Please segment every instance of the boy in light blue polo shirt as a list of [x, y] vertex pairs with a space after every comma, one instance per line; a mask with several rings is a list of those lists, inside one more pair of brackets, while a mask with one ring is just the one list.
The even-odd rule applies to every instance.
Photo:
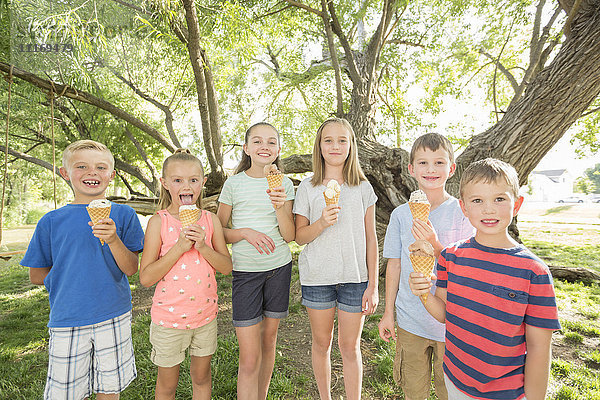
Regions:
[[[437, 258], [443, 248], [452, 243], [472, 236], [474, 229], [461, 211], [458, 200], [447, 193], [445, 189], [445, 183], [455, 170], [454, 156], [451, 143], [442, 135], [430, 133], [418, 138], [413, 145], [410, 155], [409, 172], [416, 179], [419, 189], [425, 193], [431, 206], [428, 223], [414, 219], [407, 203], [396, 208], [391, 215], [384, 242], [383, 257], [388, 258], [386, 273], [386, 297], [384, 314], [379, 324], [380, 337], [388, 342], [390, 338], [397, 340], [396, 353], [394, 365], [394, 379], [402, 387], [406, 400], [423, 400], [429, 397], [432, 369], [438, 399], [446, 400], [448, 396], [445, 387], [442, 366], [444, 347], [445, 324], [440, 323], [428, 314], [418, 297], [413, 295], [409, 286], [409, 276], [413, 269], [409, 256], [408, 246], [418, 239], [426, 240], [432, 244]], [[398, 328], [397, 333], [394, 321], [394, 313]]]

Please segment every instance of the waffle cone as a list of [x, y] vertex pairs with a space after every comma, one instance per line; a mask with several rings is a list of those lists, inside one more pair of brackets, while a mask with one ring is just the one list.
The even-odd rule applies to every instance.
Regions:
[[198, 209], [191, 210], [189, 209], [184, 209], [186, 210], [181, 210], [179, 213], [179, 218], [183, 227], [186, 227], [197, 222], [199, 218], [199, 214], [200, 210]]
[[338, 193], [334, 196], [330, 198], [325, 195], [325, 192], [323, 192], [324, 197], [326, 206], [332, 205], [336, 205], [340, 202], [339, 201], [340, 194]]
[[[423, 276], [427, 278], [431, 276], [433, 272], [433, 270], [435, 263], [435, 257], [431, 256], [424, 256], [414, 255], [410, 254], [410, 259], [413, 266], [413, 270], [416, 272], [422, 272]], [[428, 297], [428, 293], [427, 293], [420, 296], [420, 299], [424, 305]]]
[[269, 188], [270, 189], [276, 188], [277, 187], [282, 186], [283, 182], [283, 174], [279, 173], [275, 173], [277, 174], [270, 174], [266, 176]]
[[418, 219], [427, 222], [430, 210], [430, 204], [426, 203], [424, 203], [408, 202], [413, 218], [414, 219]]
[[[96, 225], [98, 221], [107, 218], [109, 218], [110, 214], [111, 207], [93, 207], [95, 208], [86, 207], [88, 213], [93, 224], [94, 225]], [[104, 244], [104, 240], [103, 239], [99, 239], [102, 245]]]

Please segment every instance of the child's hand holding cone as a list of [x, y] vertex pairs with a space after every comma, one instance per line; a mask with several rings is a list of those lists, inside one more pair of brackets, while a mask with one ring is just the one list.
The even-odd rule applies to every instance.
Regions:
[[287, 198], [283, 184], [283, 174], [278, 170], [276, 165], [270, 164], [266, 165], [264, 169], [268, 184], [268, 188], [267, 193], [274, 208], [277, 209], [283, 207]]
[[102, 246], [105, 242], [105, 240], [111, 238], [116, 232], [116, 228], [113, 221], [109, 219], [111, 208], [111, 202], [105, 199], [95, 199], [90, 202], [86, 208], [91, 220], [89, 224], [93, 227], [93, 231], [94, 236], [98, 237]]
[[[408, 247], [410, 259], [413, 266], [414, 273], [411, 273], [410, 282], [411, 289], [415, 295], [419, 295], [421, 301], [425, 304], [429, 294], [429, 289], [431, 286], [431, 278], [435, 279], [435, 275], [433, 273], [433, 269], [435, 265], [435, 259], [433, 246], [428, 242], [424, 240], [417, 240]], [[422, 274], [422, 279], [416, 279], [421, 278], [418, 273]]]

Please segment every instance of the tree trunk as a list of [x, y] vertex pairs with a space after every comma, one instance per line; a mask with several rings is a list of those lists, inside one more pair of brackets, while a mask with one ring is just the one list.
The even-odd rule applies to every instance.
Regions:
[[208, 59], [205, 52], [200, 46], [200, 34], [194, 0], [183, 0], [188, 35], [185, 43], [187, 47], [196, 85], [199, 109], [201, 118], [204, 146], [211, 170], [205, 187], [208, 193], [214, 193], [220, 189], [225, 180], [225, 176], [222, 165], [222, 147], [219, 123], [219, 114], [216, 93]]
[[600, 94], [600, 3], [596, 1], [596, 7], [582, 7], [577, 17], [573, 19], [570, 36], [566, 39], [552, 63], [541, 71], [529, 85], [522, 98], [510, 105], [504, 116], [499, 122], [483, 133], [474, 137], [457, 161], [457, 173], [451, 181], [451, 192], [456, 195], [461, 171], [474, 161], [488, 157], [498, 158], [513, 165], [519, 174], [521, 185], [527, 184], [528, 175], [571, 126]]

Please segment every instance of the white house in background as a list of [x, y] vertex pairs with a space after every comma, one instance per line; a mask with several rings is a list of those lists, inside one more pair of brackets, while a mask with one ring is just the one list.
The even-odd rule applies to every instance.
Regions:
[[573, 195], [573, 187], [575, 178], [565, 169], [557, 169], [553, 170], [549, 170], [533, 171], [530, 175], [528, 185], [522, 188], [522, 194], [526, 196], [531, 201], [536, 201], [553, 202], [565, 197]]

